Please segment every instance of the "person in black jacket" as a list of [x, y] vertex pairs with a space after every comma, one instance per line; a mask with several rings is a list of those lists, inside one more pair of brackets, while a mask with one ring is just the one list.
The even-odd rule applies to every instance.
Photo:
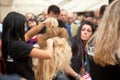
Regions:
[[77, 79], [76, 78], [76, 74], [83, 76], [82, 75], [81, 73], [80, 75], [80, 71], [81, 69], [83, 64], [82, 63], [82, 59], [84, 59], [86, 54], [87, 54], [85, 50], [85, 47], [86, 43], [88, 40], [92, 35], [95, 31], [96, 29], [95, 28], [95, 24], [90, 21], [87, 20], [82, 23], [81, 24], [79, 28], [78, 27], [78, 32], [76, 36], [72, 38], [71, 39], [72, 53], [71, 66], [68, 70], [69, 78], [69, 80], [79, 80]]

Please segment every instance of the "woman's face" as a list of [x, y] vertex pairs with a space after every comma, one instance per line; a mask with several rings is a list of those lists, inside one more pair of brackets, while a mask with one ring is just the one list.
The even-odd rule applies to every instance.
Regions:
[[38, 24], [34, 21], [29, 21], [28, 23], [28, 27], [31, 28], [32, 28]]
[[81, 35], [80, 35], [82, 40], [85, 41], [86, 41], [91, 37], [92, 33], [92, 29], [90, 25], [84, 24], [82, 27], [81, 31]]

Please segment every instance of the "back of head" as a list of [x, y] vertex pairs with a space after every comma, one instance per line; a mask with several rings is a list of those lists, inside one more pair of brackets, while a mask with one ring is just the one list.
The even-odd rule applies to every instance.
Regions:
[[100, 64], [104, 66], [108, 64], [115, 65], [116, 63], [115, 54], [118, 53], [119, 53], [120, 47], [120, 45], [117, 43], [120, 43], [119, 40], [120, 42], [120, 36], [119, 38], [120, 34], [120, 8], [119, 10], [120, 4], [120, 0], [114, 0], [107, 8], [105, 11], [105, 12], [98, 26], [98, 28], [96, 32], [93, 36], [95, 39], [94, 38], [95, 53], [95, 57], [94, 55], [95, 62]]
[[8, 13], [8, 15], [4, 18], [3, 22], [3, 26], [2, 39], [2, 46], [3, 52], [4, 54], [4, 50], [9, 46], [7, 45], [11, 43], [9, 42], [12, 40], [20, 40], [18, 39], [24, 40], [24, 35], [25, 31], [24, 30], [25, 18], [22, 14], [15, 12], [12, 12]]
[[33, 13], [29, 12], [25, 14], [26, 21], [27, 20], [32, 19], [36, 19], [36, 17]]
[[99, 13], [101, 18], [103, 16], [104, 12], [106, 9], [107, 5], [102, 5], [100, 9], [100, 12]]
[[[119, 27], [120, 23], [120, 8], [119, 10], [120, 4], [120, 0], [114, 0], [107, 8], [105, 11], [105, 12], [102, 18], [98, 27], [99, 30], [96, 31], [99, 32], [103, 35], [109, 35], [109, 33], [112, 34], [114, 34], [114, 37], [116, 35], [117, 37], [118, 35], [118, 37], [115, 38], [118, 38], [120, 36], [119, 35], [118, 33], [120, 33]], [[110, 37], [113, 38], [113, 36]], [[107, 34], [105, 33], [108, 32]]]
[[[106, 9], [105, 11], [104, 14], [106, 14], [104, 15], [104, 19], [103, 20], [105, 19], [105, 20], [113, 23], [116, 22], [117, 20], [120, 20], [120, 17], [119, 16], [120, 16], [120, 10], [119, 7], [120, 7], [120, 0], [114, 0]], [[106, 18], [106, 19], [105, 18]]]
[[4, 18], [3, 23], [3, 35], [7, 33], [10, 33], [6, 35], [10, 35], [8, 36], [13, 37], [15, 39], [19, 39], [22, 38], [20, 39], [24, 38], [21, 36], [24, 35], [24, 26], [25, 28], [24, 24], [25, 26], [25, 21], [26, 21], [24, 16], [22, 14], [15, 12], [12, 12], [8, 13], [8, 15]]
[[60, 14], [60, 8], [56, 5], [50, 5], [48, 8], [48, 15], [51, 11], [52, 12], [55, 14]]

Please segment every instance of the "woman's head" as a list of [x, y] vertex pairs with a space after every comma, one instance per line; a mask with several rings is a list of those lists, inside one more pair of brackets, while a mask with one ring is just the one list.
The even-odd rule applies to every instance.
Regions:
[[[106, 9], [103, 16], [104, 16], [100, 22], [101, 22], [100, 26], [104, 25], [103, 26], [105, 25], [106, 26], [112, 26], [111, 28], [111, 30], [113, 26], [117, 26], [120, 24], [120, 8], [119, 10], [120, 4], [120, 0], [116, 0], [112, 2]], [[117, 27], [115, 27], [115, 28], [116, 28]]]
[[9, 39], [6, 40], [11, 40], [12, 39], [17, 40], [22, 39], [20, 40], [24, 40], [24, 36], [25, 30], [24, 29], [25, 25], [24, 27], [25, 23], [25, 21], [26, 21], [24, 16], [22, 14], [15, 12], [12, 12], [8, 13], [8, 15], [4, 18], [3, 23], [3, 34], [2, 35], [4, 39], [5, 37]]
[[30, 19], [27, 21], [26, 22], [28, 28], [30, 29], [37, 25], [38, 25], [38, 21], [35, 19], [31, 19], [33, 18]]
[[91, 36], [95, 31], [95, 24], [94, 24], [90, 21], [84, 21], [81, 25], [78, 30], [77, 37], [83, 41], [86, 42]]
[[[104, 66], [108, 64], [112, 64], [112, 65], [116, 64], [115, 54], [118, 53], [119, 53], [120, 49], [120, 44], [119, 46], [120, 40], [120, 8], [119, 10], [120, 4], [120, 0], [114, 0], [106, 9], [104, 14], [98, 26], [98, 28], [96, 32], [93, 36], [93, 41], [92, 43], [94, 44], [95, 50], [94, 55], [95, 53], [94, 58], [95, 62], [100, 64]], [[92, 39], [92, 38], [90, 39], [91, 41]]]

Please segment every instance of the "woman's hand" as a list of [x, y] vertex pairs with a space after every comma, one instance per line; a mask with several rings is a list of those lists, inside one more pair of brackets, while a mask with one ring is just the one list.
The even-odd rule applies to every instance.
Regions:
[[47, 39], [47, 41], [46, 42], [49, 47], [53, 47], [53, 39]]
[[58, 22], [57, 19], [53, 18], [54, 17], [50, 17], [48, 18], [43, 22], [42, 22], [45, 26], [49, 27], [54, 26], [52, 27], [56, 26], [54, 27], [58, 26]]

